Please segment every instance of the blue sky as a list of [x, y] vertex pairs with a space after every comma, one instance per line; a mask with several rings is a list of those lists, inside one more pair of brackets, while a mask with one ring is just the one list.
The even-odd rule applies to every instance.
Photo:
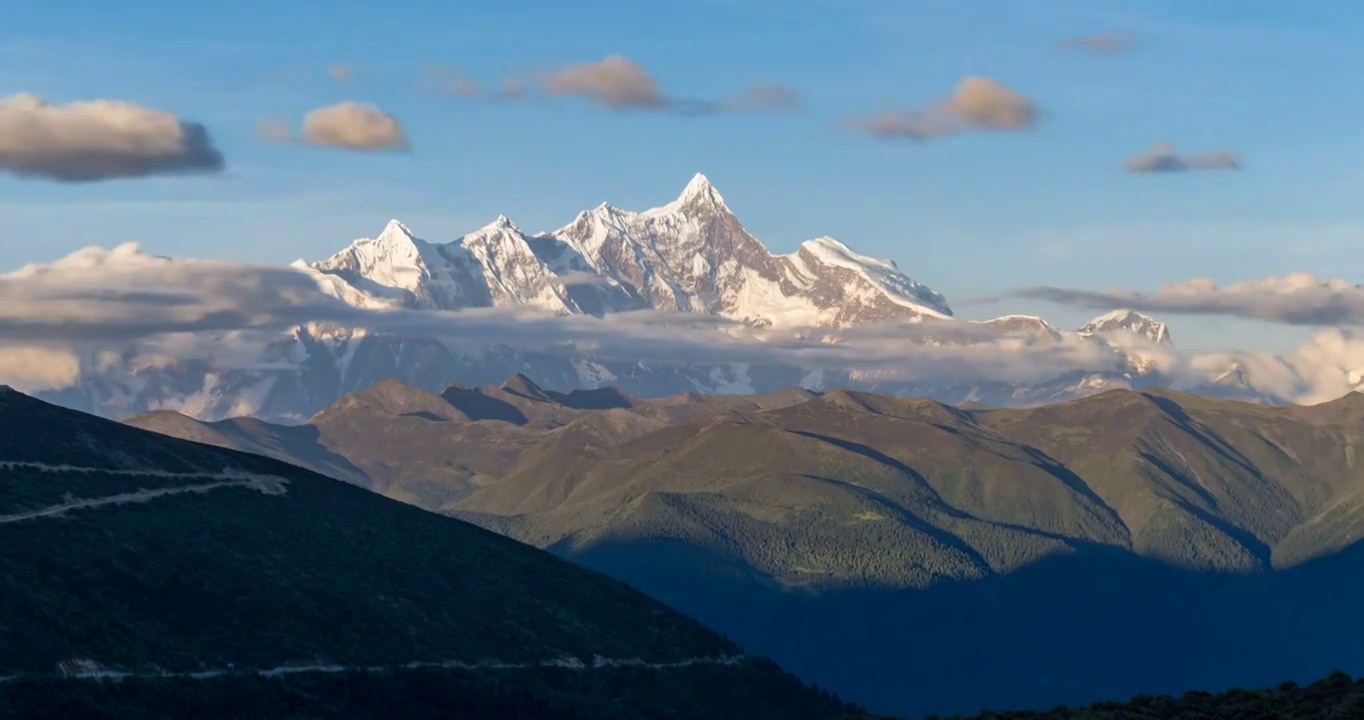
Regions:
[[[227, 174], [71, 185], [0, 177], [0, 269], [57, 258], [76, 248], [138, 240], [157, 253], [275, 261], [321, 258], [397, 216], [426, 239], [445, 241], [505, 213], [527, 230], [553, 229], [600, 201], [640, 209], [669, 201], [697, 170], [707, 174], [751, 230], [777, 252], [826, 233], [865, 253], [894, 259], [908, 274], [946, 294], [966, 318], [1031, 311], [1070, 326], [1093, 314], [1023, 300], [979, 307], [965, 301], [1027, 285], [1144, 289], [1201, 274], [1222, 282], [1302, 271], [1353, 278], [1363, 211], [1364, 88], [1347, 69], [1364, 65], [1364, 6], [1342, 0], [1289, 3], [1254, 0], [788, 0], [719, 0], [460, 3], [335, 0], [323, 8], [303, 3], [51, 0], [12, 4], [0, 13], [0, 94], [33, 91], [55, 103], [106, 96], [158, 108], [207, 124], [228, 160]], [[756, 80], [799, 87], [806, 107], [799, 115], [684, 118], [644, 112], [617, 113], [576, 101], [497, 103], [421, 92], [422, 69], [438, 64], [493, 83], [615, 53], [637, 60], [672, 96], [715, 97], [741, 91]], [[925, 106], [971, 73], [998, 79], [1039, 103], [1046, 119], [1031, 132], [966, 134], [922, 143], [881, 141], [837, 125], [846, 115]], [[372, 102], [402, 119], [414, 148], [411, 154], [366, 154], [260, 143], [255, 128], [262, 115], [300, 116], [313, 107], [349, 99]], [[1168, 317], [1181, 348], [1287, 349], [1302, 334], [1234, 321]], [[1228, 148], [1242, 155], [1244, 171], [1133, 175], [1121, 171], [1123, 159], [1163, 139], [1188, 152]], [[1142, 42], [1134, 52], [1113, 56], [1058, 51], [1065, 38], [1104, 32], [1133, 32]], [[353, 66], [357, 78], [340, 84], [323, 72], [333, 62]]]

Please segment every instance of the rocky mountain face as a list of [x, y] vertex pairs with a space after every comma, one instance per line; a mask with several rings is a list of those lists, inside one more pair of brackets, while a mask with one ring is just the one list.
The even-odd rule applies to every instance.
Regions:
[[1107, 335], [1115, 333], [1128, 333], [1145, 339], [1158, 346], [1173, 347], [1168, 327], [1163, 323], [1141, 313], [1129, 310], [1118, 310], [1097, 317], [1079, 328], [1078, 332], [1089, 335]]
[[[376, 237], [360, 239], [323, 261], [293, 263], [329, 294], [356, 307], [456, 311], [483, 308], [526, 308], [562, 315], [602, 316], [640, 310], [702, 314], [746, 324], [757, 331], [815, 327], [836, 341], [838, 332], [889, 322], [960, 325], [945, 297], [907, 276], [891, 261], [863, 256], [832, 237], [807, 241], [791, 254], [774, 254], [744, 228], [716, 188], [699, 173], [673, 202], [638, 213], [602, 204], [555, 231], [529, 235], [505, 216], [450, 243], [428, 242], [394, 219]], [[302, 421], [347, 394], [388, 378], [433, 391], [455, 382], [478, 386], [521, 372], [550, 389], [614, 385], [646, 398], [685, 392], [762, 393], [799, 384], [816, 391], [839, 386], [997, 405], [1030, 405], [1120, 387], [1141, 387], [1161, 380], [1155, 361], [1113, 339], [1119, 335], [1169, 348], [1169, 334], [1159, 322], [1138, 313], [1116, 313], [1094, 319], [1077, 333], [1062, 332], [1038, 317], [1008, 316], [978, 323], [983, 329], [1049, 342], [1079, 337], [1113, 352], [1115, 371], [1068, 373], [1030, 383], [919, 379], [909, 382], [855, 369], [816, 370], [788, 365], [683, 361], [645, 362], [560, 349], [532, 350], [494, 345], [471, 350], [428, 339], [377, 334], [360, 329], [315, 324], [296, 328], [270, 345], [258, 362], [230, 370], [199, 360], [164, 359], [154, 364], [89, 357], [82, 380], [71, 388], [41, 393], [42, 397], [78, 409], [116, 417], [154, 409], [175, 409], [207, 420], [248, 414], [274, 420]]]
[[578, 215], [572, 223], [554, 232], [528, 236], [505, 216], [451, 243], [433, 244], [418, 238], [396, 219], [376, 238], [360, 240], [328, 259], [305, 267], [341, 279], [353, 292], [335, 291], [346, 299], [358, 294], [414, 308], [454, 310], [476, 307], [530, 306], [563, 314], [584, 313], [595, 315], [641, 309], [708, 314], [764, 327], [776, 325], [844, 327], [880, 321], [952, 316], [944, 297], [905, 276], [889, 261], [861, 256], [831, 237], [807, 241], [795, 254], [774, 255], [745, 229], [706, 177], [698, 174], [672, 203], [643, 212], [632, 212], [604, 204]]

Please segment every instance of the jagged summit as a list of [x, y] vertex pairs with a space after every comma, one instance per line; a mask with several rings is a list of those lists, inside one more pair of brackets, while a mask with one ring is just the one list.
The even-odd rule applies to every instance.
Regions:
[[1062, 339], [1062, 333], [1050, 323], [1041, 317], [1023, 314], [1010, 314], [986, 320], [977, 322], [988, 327], [1008, 333], [1045, 337], [1057, 340]]
[[411, 256], [419, 255], [419, 245], [426, 244], [415, 235], [407, 226], [397, 219], [390, 219], [379, 234], [371, 238], [356, 238], [346, 250], [351, 250], [357, 248], [365, 248], [362, 253], [369, 256], [373, 256], [377, 254], [397, 252]]
[[495, 229], [510, 230], [520, 232], [520, 228], [505, 214], [499, 214], [493, 221], [481, 228], [483, 230], [490, 230]]
[[705, 174], [697, 172], [691, 179], [676, 200], [682, 202], [694, 199], [705, 199], [723, 203], [723, 198]]
[[777, 256], [745, 229], [706, 175], [697, 172], [673, 202], [640, 213], [605, 204], [577, 214], [573, 222], [557, 231], [527, 237], [506, 215], [449, 243], [433, 244], [420, 239], [399, 221], [392, 219], [377, 238], [357, 241], [328, 260], [308, 266], [331, 277], [319, 281], [334, 295], [353, 303], [355, 297], [381, 296], [408, 306], [451, 310], [475, 307], [530, 305], [559, 314], [604, 314], [645, 308], [716, 315], [764, 327], [782, 324], [841, 328], [864, 323], [950, 317], [953, 313], [943, 296], [902, 273], [894, 261], [861, 255], [839, 240], [826, 236], [804, 243], [796, 253]]
[[1107, 334], [1117, 332], [1125, 332], [1139, 336], [1159, 345], [1173, 345], [1167, 325], [1143, 313], [1128, 309], [1118, 309], [1096, 317], [1077, 330], [1083, 334]]
[[732, 214], [723, 197], [706, 176], [698, 171], [673, 202], [645, 211], [644, 215], [662, 215], [709, 210], [728, 214]]
[[541, 401], [552, 401], [551, 397], [536, 383], [523, 373], [518, 372], [502, 383], [500, 389], [506, 392], [526, 398]]
[[410, 239], [415, 239], [409, 228], [402, 222], [396, 218], [390, 220], [386, 223], [385, 227], [380, 236], [395, 234], [405, 236]]
[[353, 240], [347, 248], [333, 256], [333, 259], [346, 252], [361, 248], [359, 254], [371, 257], [395, 253], [411, 256], [419, 255], [419, 246], [426, 243], [418, 238], [406, 225], [397, 219], [389, 219], [379, 234], [372, 237], [364, 237]]

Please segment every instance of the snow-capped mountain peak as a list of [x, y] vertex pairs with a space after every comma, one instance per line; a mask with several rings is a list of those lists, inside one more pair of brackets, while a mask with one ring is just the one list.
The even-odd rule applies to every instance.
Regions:
[[728, 214], [732, 212], [719, 192], [704, 174], [698, 172], [688, 183], [675, 200], [665, 205], [645, 211], [642, 215], [653, 216], [711, 211]]
[[1061, 332], [1045, 319], [1036, 316], [1019, 314], [1011, 314], [976, 322], [992, 329], [1003, 333], [1035, 337], [1044, 337], [1054, 340], [1060, 340], [1063, 336]]
[[484, 226], [481, 230], [509, 230], [521, 233], [520, 228], [504, 214], [500, 214], [492, 222]]
[[378, 237], [380, 238], [405, 239], [411, 242], [415, 237], [407, 226], [399, 220], [395, 218], [389, 220]]
[[1080, 333], [1093, 335], [1117, 332], [1127, 332], [1144, 338], [1157, 345], [1172, 346], [1172, 341], [1166, 324], [1140, 312], [1127, 309], [1119, 309], [1094, 318], [1079, 329]]
[[459, 268], [451, 274], [452, 280], [477, 287], [481, 296], [487, 296], [484, 304], [500, 306], [531, 305], [562, 314], [576, 312], [573, 302], [563, 294], [562, 284], [557, 282], [554, 272], [536, 252], [522, 231], [504, 215], [499, 215], [494, 222], [441, 247], [442, 254]]
[[818, 266], [834, 269], [839, 273], [850, 273], [867, 284], [863, 292], [870, 291], [869, 299], [874, 301], [877, 295], [893, 304], [908, 308], [920, 315], [941, 318], [951, 317], [953, 313], [945, 298], [939, 293], [906, 276], [893, 261], [861, 255], [833, 237], [823, 236], [803, 243], [797, 252], [784, 257], [790, 259], [802, 274], [819, 274]]
[[357, 257], [378, 258], [398, 254], [414, 258], [420, 254], [420, 245], [427, 244], [415, 236], [407, 226], [397, 219], [390, 219], [380, 233], [373, 237], [357, 238], [345, 249], [333, 255], [328, 261], [338, 258], [344, 254], [349, 253]]
[[645, 308], [718, 315], [763, 327], [780, 324], [846, 327], [862, 323], [951, 317], [952, 311], [940, 294], [904, 275], [893, 261], [862, 255], [828, 235], [803, 243], [794, 254], [774, 255], [740, 223], [709, 179], [698, 172], [672, 203], [639, 213], [604, 204], [578, 214], [573, 222], [557, 231], [528, 238], [506, 215], [452, 242], [440, 245], [423, 242], [398, 220], [391, 221], [378, 238], [357, 241], [340, 254], [310, 267], [346, 280], [358, 292], [372, 296], [403, 295], [406, 305], [447, 309], [528, 304], [556, 312], [601, 314]]
[[396, 300], [408, 305], [421, 304], [418, 300], [431, 274], [431, 267], [443, 264], [435, 247], [416, 237], [403, 223], [395, 219], [389, 221], [380, 234], [372, 238], [360, 238], [324, 261], [310, 264], [311, 269], [341, 278], [365, 295]]

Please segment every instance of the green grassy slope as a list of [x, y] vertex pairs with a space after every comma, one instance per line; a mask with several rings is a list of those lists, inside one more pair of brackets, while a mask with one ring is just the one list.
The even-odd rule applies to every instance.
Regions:
[[[626, 585], [490, 532], [273, 460], [170, 438], [59, 408], [5, 390], [0, 395], [0, 512], [23, 513], [77, 500], [90, 500], [146, 489], [199, 487], [246, 474], [272, 478], [273, 493], [246, 486], [223, 486], [0, 523], [0, 675], [53, 674], [61, 663], [87, 661], [109, 669], [134, 673], [183, 672], [226, 667], [267, 669], [292, 663], [386, 666], [442, 661], [536, 663], [575, 656], [590, 665], [597, 656], [663, 664], [740, 655], [736, 645]], [[788, 678], [781, 692], [814, 693], [765, 664], [744, 660], [735, 665], [696, 665], [718, 693], [763, 692], [772, 675]], [[769, 696], [772, 707], [787, 707], [790, 700]]]

